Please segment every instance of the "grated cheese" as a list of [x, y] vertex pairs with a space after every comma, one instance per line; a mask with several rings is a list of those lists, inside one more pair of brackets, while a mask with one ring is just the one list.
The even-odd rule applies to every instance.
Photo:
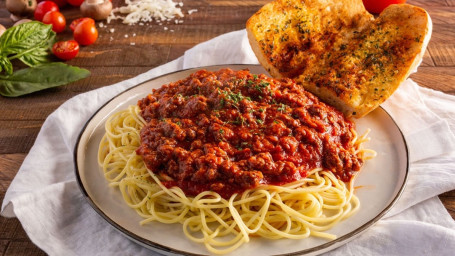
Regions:
[[191, 15], [192, 13], [197, 12], [197, 9], [192, 9], [188, 11], [188, 14]]
[[[110, 15], [107, 19], [108, 24], [112, 20], [118, 19], [123, 20], [123, 23], [131, 25], [140, 22], [149, 22], [154, 20], [163, 22], [172, 20], [176, 17], [184, 17], [184, 16], [181, 10], [177, 5], [181, 7], [183, 4], [182, 2], [176, 3], [171, 0], [125, 0], [126, 6], [119, 7], [113, 9]], [[126, 16], [122, 15], [126, 14]]]

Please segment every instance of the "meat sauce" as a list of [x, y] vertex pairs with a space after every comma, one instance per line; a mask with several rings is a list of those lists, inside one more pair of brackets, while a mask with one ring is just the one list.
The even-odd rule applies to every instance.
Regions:
[[194, 196], [204, 191], [215, 191], [225, 198], [263, 184], [280, 185], [305, 178], [310, 170], [319, 167], [332, 171], [340, 180], [349, 181], [354, 173], [359, 170], [362, 164], [362, 159], [356, 155], [352, 140], [354, 124], [332, 107], [324, 103], [290, 79], [275, 80], [264, 75], [253, 75], [248, 70], [234, 71], [227, 68], [214, 72], [199, 70], [183, 80], [164, 85], [138, 102], [142, 117], [148, 122], [141, 131], [141, 145], [136, 152], [141, 155], [148, 169], [158, 175], [166, 187], [178, 186], [189, 196]]

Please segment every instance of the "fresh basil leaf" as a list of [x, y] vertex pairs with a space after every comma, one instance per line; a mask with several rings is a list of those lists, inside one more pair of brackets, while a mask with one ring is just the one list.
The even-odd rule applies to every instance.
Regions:
[[[21, 24], [7, 29], [0, 38], [0, 55], [8, 57], [10, 60], [15, 59], [19, 59], [27, 65], [32, 66], [38, 65], [49, 61], [49, 58], [44, 55], [49, 56], [49, 50], [55, 39], [56, 34], [52, 30], [52, 26], [41, 23], [41, 22], [34, 21]], [[13, 73], [6, 70], [9, 75]]]
[[19, 60], [20, 60], [27, 65], [32, 67], [38, 65], [52, 61], [48, 52], [47, 49], [41, 48], [39, 48], [34, 51], [20, 57]]
[[9, 59], [3, 56], [0, 56], [0, 73], [3, 69], [4, 70], [8, 73], [12, 73], [13, 71], [13, 66]]
[[16, 97], [37, 91], [62, 85], [82, 79], [89, 76], [90, 72], [88, 70], [72, 66], [59, 62], [55, 62], [53, 63], [48, 63], [33, 67], [20, 70], [15, 72], [11, 75], [7, 76], [0, 76], [0, 94], [6, 97]]
[[47, 42], [55, 37], [55, 32], [52, 31], [52, 25], [48, 25], [37, 21], [32, 21], [15, 26], [8, 29], [3, 34], [0, 38], [0, 48], [4, 56], [5, 55], [14, 54], [28, 50], [37, 46], [48, 46]]

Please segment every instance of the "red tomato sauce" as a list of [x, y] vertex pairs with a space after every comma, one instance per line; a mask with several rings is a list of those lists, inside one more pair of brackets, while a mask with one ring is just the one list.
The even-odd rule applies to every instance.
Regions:
[[324, 103], [290, 79], [275, 80], [264, 75], [253, 75], [248, 70], [234, 71], [226, 68], [215, 72], [200, 70], [182, 80], [164, 85], [138, 102], [142, 117], [148, 122], [141, 131], [141, 145], [136, 152], [142, 156], [147, 167], [160, 177], [166, 187], [178, 186], [189, 196], [194, 196], [203, 191], [215, 191], [225, 198], [263, 184], [271, 184], [280, 185], [304, 178], [310, 170], [319, 167], [332, 171], [340, 180], [349, 181], [354, 173], [360, 169], [363, 160], [356, 155], [352, 142], [354, 123], [346, 119], [339, 111]]

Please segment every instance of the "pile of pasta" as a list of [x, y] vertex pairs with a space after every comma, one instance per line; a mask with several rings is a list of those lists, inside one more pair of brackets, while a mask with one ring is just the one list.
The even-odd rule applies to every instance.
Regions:
[[[140, 130], [146, 124], [140, 115], [140, 109], [136, 106], [131, 106], [126, 110], [116, 113], [107, 120], [105, 127], [106, 132], [99, 146], [98, 160], [111, 187], [118, 187], [126, 204], [137, 212], [143, 219], [142, 224], [157, 221], [163, 223], [182, 223], [183, 232], [191, 241], [204, 244], [208, 251], [217, 254], [223, 254], [231, 252], [255, 236], [270, 239], [302, 239], [311, 236], [333, 239], [337, 236], [325, 232], [341, 221], [355, 214], [361, 205], [354, 193], [354, 177], [348, 185], [337, 179], [332, 172], [318, 168], [312, 170], [307, 177], [301, 180], [280, 186], [272, 185], [263, 185], [225, 199], [215, 192], [205, 191], [194, 197], [187, 197], [179, 187], [166, 188], [157, 176], [147, 169], [142, 159], [135, 151], [140, 145]], [[360, 146], [368, 139], [367, 134], [355, 138], [354, 143], [358, 154], [365, 159], [374, 157], [374, 152]]]

